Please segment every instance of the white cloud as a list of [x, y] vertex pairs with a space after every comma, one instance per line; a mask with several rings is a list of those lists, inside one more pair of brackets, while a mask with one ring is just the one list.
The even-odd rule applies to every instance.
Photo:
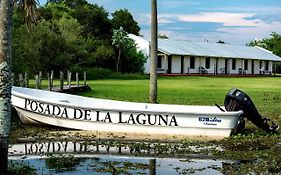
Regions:
[[184, 15], [177, 15], [179, 21], [186, 22], [205, 22], [222, 23], [224, 27], [225, 26], [246, 26], [248, 27], [253, 26], [251, 27], [258, 26], [258, 24], [262, 22], [261, 21], [257, 19], [250, 20], [246, 19], [252, 17], [256, 14], [252, 13], [235, 13], [217, 12], [203, 12], [198, 14]]
[[[274, 31], [281, 33], [281, 21], [269, 21], [256, 18], [257, 13], [246, 13], [209, 12], [202, 12], [197, 14], [158, 14], [159, 22], [159, 33], [167, 35], [170, 39], [181, 39], [203, 41], [205, 37], [211, 42], [217, 42], [218, 40], [222, 40], [228, 43], [237, 44], [245, 44], [252, 40], [256, 38], [262, 38], [269, 37], [270, 33]], [[184, 26], [178, 27], [173, 26], [168, 23], [176, 23], [178, 22], [189, 22], [193, 23], [197, 22], [208, 23], [220, 23], [219, 27], [210, 32], [198, 32], [190, 30], [190, 28], [186, 27], [188, 33], [180, 33], [184, 30], [179, 31], [178, 29], [186, 28]], [[148, 14], [145, 16], [147, 17], [142, 24], [146, 25], [150, 25], [150, 15]], [[141, 32], [145, 35], [149, 36], [149, 30]], [[161, 28], [161, 24], [165, 25], [165, 29]]]

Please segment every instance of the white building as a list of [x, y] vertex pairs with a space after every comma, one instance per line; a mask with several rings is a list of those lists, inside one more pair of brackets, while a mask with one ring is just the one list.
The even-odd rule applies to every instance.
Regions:
[[[158, 39], [158, 73], [171, 74], [211, 74], [215, 75], [222, 74], [243, 74], [247, 75], [270, 74], [274, 71], [273, 62], [281, 62], [281, 57], [275, 55], [271, 52], [265, 49], [258, 47], [252, 47], [235, 45], [214, 43], [185, 41], [165, 39]], [[129, 37], [134, 39], [139, 48], [148, 58], [147, 63], [144, 65], [145, 69], [145, 73], [149, 73], [149, 41], [137, 36], [129, 34]]]

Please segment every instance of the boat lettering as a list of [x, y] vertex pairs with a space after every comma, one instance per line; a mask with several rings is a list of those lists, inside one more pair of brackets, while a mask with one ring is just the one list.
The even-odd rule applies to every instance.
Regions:
[[213, 117], [200, 117], [198, 118], [199, 122], [203, 122], [204, 125], [217, 125], [217, 123], [221, 123], [221, 119], [219, 119], [215, 117], [211, 118]]
[[[81, 120], [99, 122], [109, 123], [113, 123], [137, 125], [148, 125], [171, 126], [178, 126], [177, 120], [175, 115], [167, 114], [158, 114], [142, 112], [126, 112], [118, 111], [120, 112], [108, 111], [103, 111], [86, 109], [65, 107], [54, 104], [49, 104], [42, 102], [34, 101], [30, 99], [25, 99], [24, 109], [44, 115], [52, 116], [58, 118], [66, 118], [74, 120]], [[200, 118], [199, 121], [204, 120]]]

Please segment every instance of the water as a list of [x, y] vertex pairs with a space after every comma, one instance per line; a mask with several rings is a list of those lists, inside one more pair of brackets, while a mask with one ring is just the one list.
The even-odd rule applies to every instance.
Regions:
[[[79, 142], [45, 142], [41, 143], [31, 143], [11, 145], [9, 152], [9, 161], [20, 162], [22, 161], [26, 164], [30, 165], [36, 169], [37, 174], [46, 174], [75, 175], [100, 174], [107, 175], [116, 173], [117, 174], [147, 174], [155, 172], [155, 174], [170, 174], [168, 175], [177, 174], [187, 174], [204, 175], [208, 174], [217, 175], [223, 174], [219, 172], [223, 167], [224, 163], [229, 162], [224, 160], [215, 160], [207, 157], [203, 158], [193, 155], [174, 155], [171, 150], [161, 154], [156, 154], [157, 150], [149, 149], [133, 148], [125, 144], [117, 146], [109, 146], [108, 144], [102, 145], [94, 143], [94, 144]], [[62, 155], [73, 155], [79, 162], [70, 169], [58, 170], [49, 167], [48, 163], [45, 163], [47, 159], [53, 156], [59, 156]], [[153, 164], [153, 160], [155, 160], [155, 164]]]

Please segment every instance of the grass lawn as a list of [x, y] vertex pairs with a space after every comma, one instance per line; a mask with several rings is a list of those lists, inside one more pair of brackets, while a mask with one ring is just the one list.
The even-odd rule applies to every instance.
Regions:
[[[213, 105], [216, 103], [222, 105], [226, 94], [232, 88], [238, 88], [246, 92], [254, 102], [261, 114], [277, 120], [281, 123], [281, 77], [259, 77], [251, 78], [221, 77], [160, 77], [158, 80], [158, 99], [159, 103], [174, 104], [199, 105]], [[93, 90], [78, 94], [85, 96], [111, 99], [127, 101], [142, 102], [148, 102], [149, 80], [93, 80], [95, 81], [87, 81]]]
[[[213, 105], [216, 103], [223, 105], [225, 95], [231, 88], [235, 87], [244, 91], [252, 98], [260, 113], [272, 119], [281, 125], [281, 77], [264, 77], [246, 78], [224, 77], [201, 77], [159, 77], [158, 82], [158, 95], [159, 103], [197, 105]], [[251, 122], [247, 122], [246, 130], [240, 134], [235, 134], [228, 138], [218, 141], [201, 141], [199, 142], [185, 139], [181, 141], [180, 154], [194, 154], [206, 156], [211, 154], [215, 159], [232, 160], [239, 160], [239, 163], [223, 165], [221, 172], [225, 174], [280, 174], [281, 170], [281, 134], [268, 134], [255, 126]], [[111, 99], [138, 102], [148, 102], [149, 80], [145, 79], [143, 80], [99, 80], [87, 81], [93, 90], [78, 94], [85, 96]], [[61, 136], [66, 136], [59, 133], [64, 129], [44, 127], [26, 126], [21, 124], [17, 121], [12, 123], [12, 128], [10, 140], [15, 143], [24, 136], [30, 138], [34, 138], [40, 140], [56, 139], [61, 139]], [[223, 148], [223, 151], [211, 150], [193, 153], [188, 149], [191, 145], [205, 147], [214, 145]], [[83, 139], [86, 141], [92, 140], [96, 137], [83, 137], [79, 135], [69, 136], [70, 139], [76, 138], [80, 140]], [[58, 86], [58, 80], [54, 83]], [[46, 88], [46, 83], [42, 85]], [[49, 131], [58, 131], [51, 133]], [[170, 147], [167, 142], [167, 147]], [[186, 152], [181, 152], [186, 149]]]

